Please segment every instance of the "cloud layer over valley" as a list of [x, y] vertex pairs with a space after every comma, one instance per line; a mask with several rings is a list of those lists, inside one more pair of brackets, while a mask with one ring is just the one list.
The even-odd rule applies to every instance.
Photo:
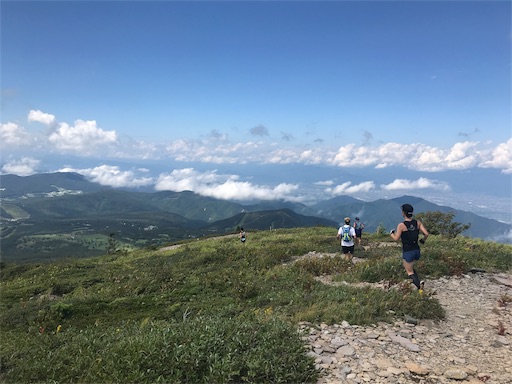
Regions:
[[[246, 201], [253, 200], [283, 200], [308, 203], [315, 200], [347, 195], [365, 199], [403, 194], [445, 196], [453, 191], [452, 181], [445, 172], [458, 171], [462, 175], [473, 170], [493, 170], [506, 180], [512, 172], [512, 139], [502, 143], [464, 141], [455, 143], [448, 148], [440, 148], [418, 143], [402, 144], [390, 142], [374, 146], [349, 143], [338, 146], [313, 141], [309, 144], [293, 145], [293, 140], [281, 132], [275, 135], [265, 126], [249, 127], [242, 136], [233, 133], [213, 131], [205, 137], [194, 139], [180, 139], [157, 142], [143, 141], [120, 135], [115, 131], [100, 127], [96, 121], [79, 119], [71, 123], [59, 122], [54, 115], [38, 110], [30, 110], [25, 124], [10, 122], [0, 125], [0, 132], [2, 156], [1, 172], [24, 176], [44, 172], [76, 172], [99, 184], [119, 188], [139, 188], [156, 191], [192, 191], [202, 195], [222, 199]], [[69, 161], [58, 166], [46, 164], [53, 155]], [[88, 166], [77, 166], [76, 158], [87, 160]], [[151, 168], [154, 163], [160, 164], [160, 171]], [[372, 136], [367, 132], [363, 132], [362, 139]], [[403, 169], [400, 175], [390, 170]], [[317, 174], [312, 168], [326, 170]], [[283, 166], [295, 171], [283, 171]], [[230, 140], [232, 134], [238, 140]]]

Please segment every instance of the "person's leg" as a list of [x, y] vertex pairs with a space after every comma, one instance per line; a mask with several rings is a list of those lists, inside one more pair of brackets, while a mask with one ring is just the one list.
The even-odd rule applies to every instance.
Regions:
[[[424, 288], [425, 283], [424, 280], [421, 280], [419, 284], [419, 285], [418, 289], [423, 290]], [[417, 276], [418, 276], [418, 281], [419, 279], [419, 277], [417, 273], [413, 267], [414, 275]]]
[[419, 289], [421, 288], [420, 283], [419, 277], [418, 276], [415, 272], [413, 266], [413, 262], [407, 262], [404, 258], [403, 263], [404, 267], [407, 273], [409, 279], [411, 279], [415, 286]]
[[403, 254], [403, 265], [405, 269], [409, 279], [411, 279], [415, 286], [419, 289], [421, 289], [421, 286], [419, 278], [414, 269], [414, 256], [409, 252], [407, 252]]
[[[414, 257], [414, 261], [418, 261], [421, 257], [421, 253], [419, 249], [415, 252]], [[422, 291], [423, 291], [425, 282], [422, 279], [419, 283], [419, 285], [418, 289]], [[414, 268], [413, 267], [414, 275], [417, 276], [418, 280], [420, 280], [419, 277], [419, 276]]]
[[342, 246], [342, 253], [344, 258], [348, 260], [351, 260], [352, 258], [353, 250], [353, 246], [351, 247], [346, 246]]

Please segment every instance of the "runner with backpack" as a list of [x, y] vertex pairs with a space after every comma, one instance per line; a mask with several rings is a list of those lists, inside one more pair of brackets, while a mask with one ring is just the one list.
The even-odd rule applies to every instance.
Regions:
[[355, 228], [350, 225], [351, 218], [345, 216], [344, 221], [344, 225], [339, 227], [336, 238], [341, 240], [341, 246], [343, 255], [350, 260], [352, 259], [354, 252], [354, 240], [356, 236]]
[[[413, 207], [409, 204], [403, 204], [401, 208], [404, 221], [398, 224], [396, 230], [391, 230], [390, 235], [394, 241], [402, 240], [402, 251], [403, 265], [409, 278], [417, 288], [422, 295], [424, 286], [424, 281], [420, 280], [419, 276], [414, 268], [414, 262], [420, 259], [421, 256], [419, 243], [424, 244], [429, 235], [427, 230], [421, 221], [412, 218], [413, 214]], [[422, 239], [419, 239], [419, 235], [420, 231], [423, 235]]]

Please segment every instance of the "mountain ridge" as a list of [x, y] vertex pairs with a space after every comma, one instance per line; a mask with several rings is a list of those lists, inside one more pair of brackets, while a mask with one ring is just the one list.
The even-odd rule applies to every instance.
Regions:
[[[337, 227], [346, 215], [354, 219], [357, 215], [365, 225], [365, 232], [375, 232], [378, 227], [393, 228], [402, 220], [400, 206], [404, 203], [412, 203], [416, 213], [430, 211], [455, 212], [454, 221], [472, 225], [463, 235], [494, 240], [494, 236], [504, 236], [502, 242], [510, 242], [506, 236], [511, 232], [511, 225], [482, 217], [472, 213], [434, 204], [419, 197], [407, 195], [387, 200], [364, 201], [348, 196], [340, 196], [308, 206], [303, 204], [277, 200], [256, 202], [246, 205], [237, 202], [202, 196], [191, 191], [175, 192], [168, 191], [152, 192], [128, 191], [124, 189], [104, 188], [86, 180], [78, 174], [57, 173], [51, 174], [45, 179], [46, 174], [25, 178], [0, 176], [2, 188], [0, 219], [2, 230], [2, 257], [30, 253], [34, 256], [38, 254], [51, 253], [58, 241], [64, 239], [68, 248], [79, 247], [89, 249], [93, 255], [104, 253], [109, 236], [115, 235], [121, 249], [150, 246], [212, 234], [229, 233], [242, 226], [249, 230], [258, 230], [323, 225]], [[51, 193], [59, 188], [64, 193], [56, 195]], [[83, 184], [85, 190], [71, 189]], [[29, 180], [35, 180], [33, 187]], [[22, 179], [21, 185], [15, 184]]]

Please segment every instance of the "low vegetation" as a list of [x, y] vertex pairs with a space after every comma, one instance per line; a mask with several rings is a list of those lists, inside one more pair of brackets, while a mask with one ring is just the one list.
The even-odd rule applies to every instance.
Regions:
[[[315, 382], [318, 374], [311, 359], [305, 354], [304, 343], [296, 325], [301, 321], [335, 323], [370, 324], [408, 315], [417, 318], [443, 319], [444, 311], [434, 296], [421, 295], [403, 283], [405, 276], [400, 259], [400, 248], [385, 235], [365, 234], [363, 248], [357, 248], [356, 256], [365, 260], [354, 265], [342, 259], [334, 228], [319, 227], [248, 233], [248, 241], [242, 245], [235, 236], [187, 241], [167, 250], [150, 249], [49, 263], [2, 263], [0, 271], [1, 283], [0, 318], [1, 324], [0, 383], [36, 382], [41, 383], [154, 383], [161, 382], [184, 383], [218, 382], [229, 383], [284, 383]], [[467, 273], [473, 268], [495, 271], [510, 271], [512, 246], [458, 237], [454, 240], [432, 235], [423, 249], [423, 257], [417, 265], [418, 273], [429, 278]], [[381, 289], [359, 284], [325, 285], [317, 277], [331, 274], [334, 281], [398, 284], [399, 289]]]

